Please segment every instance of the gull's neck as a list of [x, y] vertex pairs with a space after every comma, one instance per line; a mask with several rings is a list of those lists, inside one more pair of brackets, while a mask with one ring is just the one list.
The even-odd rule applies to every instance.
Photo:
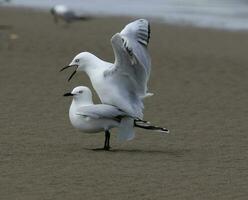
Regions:
[[89, 77], [97, 76], [95, 75], [101, 73], [104, 71], [109, 68], [109, 66], [111, 63], [106, 62], [93, 55], [88, 58], [86, 63], [85, 64], [84, 70]]
[[85, 106], [89, 105], [93, 105], [92, 97], [91, 96], [83, 95], [85, 96], [81, 96], [77, 98], [75, 98], [73, 99], [72, 104], [73, 105], [77, 107]]
[[89, 100], [87, 101], [80, 101], [73, 99], [73, 100], [72, 102], [69, 110], [70, 116], [74, 116], [77, 112], [80, 107], [86, 106], [93, 105], [93, 102]]

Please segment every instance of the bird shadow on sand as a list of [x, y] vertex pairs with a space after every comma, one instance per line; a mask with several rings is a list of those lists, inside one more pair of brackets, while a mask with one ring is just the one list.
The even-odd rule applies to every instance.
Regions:
[[125, 153], [142, 154], [164, 154], [173, 156], [180, 157], [188, 153], [190, 153], [190, 149], [166, 149], [162, 150], [150, 149], [111, 149], [107, 151], [106, 151], [102, 148], [83, 148], [86, 150], [94, 152], [98, 152], [113, 153]]

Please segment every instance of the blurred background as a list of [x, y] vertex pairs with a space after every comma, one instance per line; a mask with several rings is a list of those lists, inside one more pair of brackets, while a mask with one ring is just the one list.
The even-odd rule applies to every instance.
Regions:
[[[248, 109], [247, 105], [248, 93], [248, 31], [248, 2], [244, 0], [65, 0], [0, 0], [0, 143], [0, 199], [9, 200], [54, 200], [58, 199], [117, 200], [180, 200], [184, 199], [217, 200], [246, 200], [248, 195], [248, 122]], [[80, 84], [92, 88], [88, 77], [83, 73], [77, 73], [70, 82], [66, 81], [72, 71], [58, 72], [61, 68], [69, 64], [75, 55], [83, 51], [89, 51], [105, 61], [114, 62], [114, 57], [110, 39], [115, 33], [122, 31], [125, 25], [140, 17], [148, 19], [151, 23], [151, 39], [148, 47], [152, 60], [152, 70], [149, 82], [149, 91], [154, 93], [153, 97], [145, 99], [145, 119], [169, 129], [171, 133], [167, 136], [137, 129], [135, 140], [118, 144], [114, 129], [111, 136], [112, 152], [96, 152], [91, 149], [103, 146], [104, 134], [85, 134], [73, 129], [69, 121], [68, 112], [71, 100], [61, 96]], [[93, 93], [95, 102], [99, 102], [96, 93]]]
[[248, 4], [247, 0], [155, 0], [151, 1], [147, 0], [84, 0], [74, 0], [70, 1], [62, 0], [9, 0], [13, 6], [22, 6], [43, 9], [50, 9], [53, 5], [62, 4], [67, 6], [71, 9], [80, 14], [97, 15], [127, 16], [146, 17], [152, 17], [158, 19], [163, 22], [175, 24], [192, 25], [203, 27], [210, 27], [234, 30], [248, 29], [247, 18], [248, 20]]

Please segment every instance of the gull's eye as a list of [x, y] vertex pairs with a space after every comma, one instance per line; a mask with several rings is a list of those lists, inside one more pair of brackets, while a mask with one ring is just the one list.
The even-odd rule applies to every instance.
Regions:
[[76, 59], [75, 62], [78, 63], [79, 61], [79, 59]]
[[81, 89], [78, 93], [82, 94], [83, 92]]

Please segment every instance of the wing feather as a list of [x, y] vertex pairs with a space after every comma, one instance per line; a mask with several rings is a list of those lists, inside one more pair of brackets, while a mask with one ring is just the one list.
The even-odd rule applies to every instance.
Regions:
[[120, 33], [121, 35], [126, 36], [130, 38], [132, 38], [137, 41], [143, 45], [148, 46], [151, 31], [150, 30], [150, 25], [148, 21], [144, 19], [139, 19], [125, 26], [125, 27]]
[[125, 113], [116, 107], [110, 105], [100, 104], [97, 104], [93, 105], [85, 106], [78, 108], [77, 113], [77, 115], [85, 116], [97, 119], [104, 118], [112, 119], [121, 116], [125, 116]]
[[[143, 117], [143, 108], [144, 108], [142, 100], [147, 94], [147, 84], [149, 79], [151, 67], [151, 60], [147, 48], [149, 42], [150, 34], [150, 26], [148, 21], [144, 19], [140, 19], [126, 25], [120, 33], [116, 33], [111, 39], [111, 43], [114, 51], [115, 57], [115, 62], [113, 66], [109, 69], [104, 72], [105, 78], [109, 78], [116, 83], [120, 83], [115, 87], [119, 87], [119, 91], [122, 91], [122, 96], [125, 100], [125, 104], [129, 104], [125, 106], [130, 108], [127, 112], [137, 117]], [[116, 105], [122, 109], [122, 105]]]
[[106, 77], [109, 74], [114, 75], [118, 78], [124, 75], [129, 75], [125, 77], [131, 79], [132, 79], [133, 87], [136, 93], [140, 96], [145, 96], [147, 92], [147, 84], [149, 79], [151, 67], [151, 61], [150, 56], [147, 49], [147, 46], [149, 42], [150, 34], [150, 26], [148, 20], [140, 19], [128, 24], [121, 32], [114, 35], [111, 40], [115, 56], [115, 62], [112, 68], [105, 72]]

